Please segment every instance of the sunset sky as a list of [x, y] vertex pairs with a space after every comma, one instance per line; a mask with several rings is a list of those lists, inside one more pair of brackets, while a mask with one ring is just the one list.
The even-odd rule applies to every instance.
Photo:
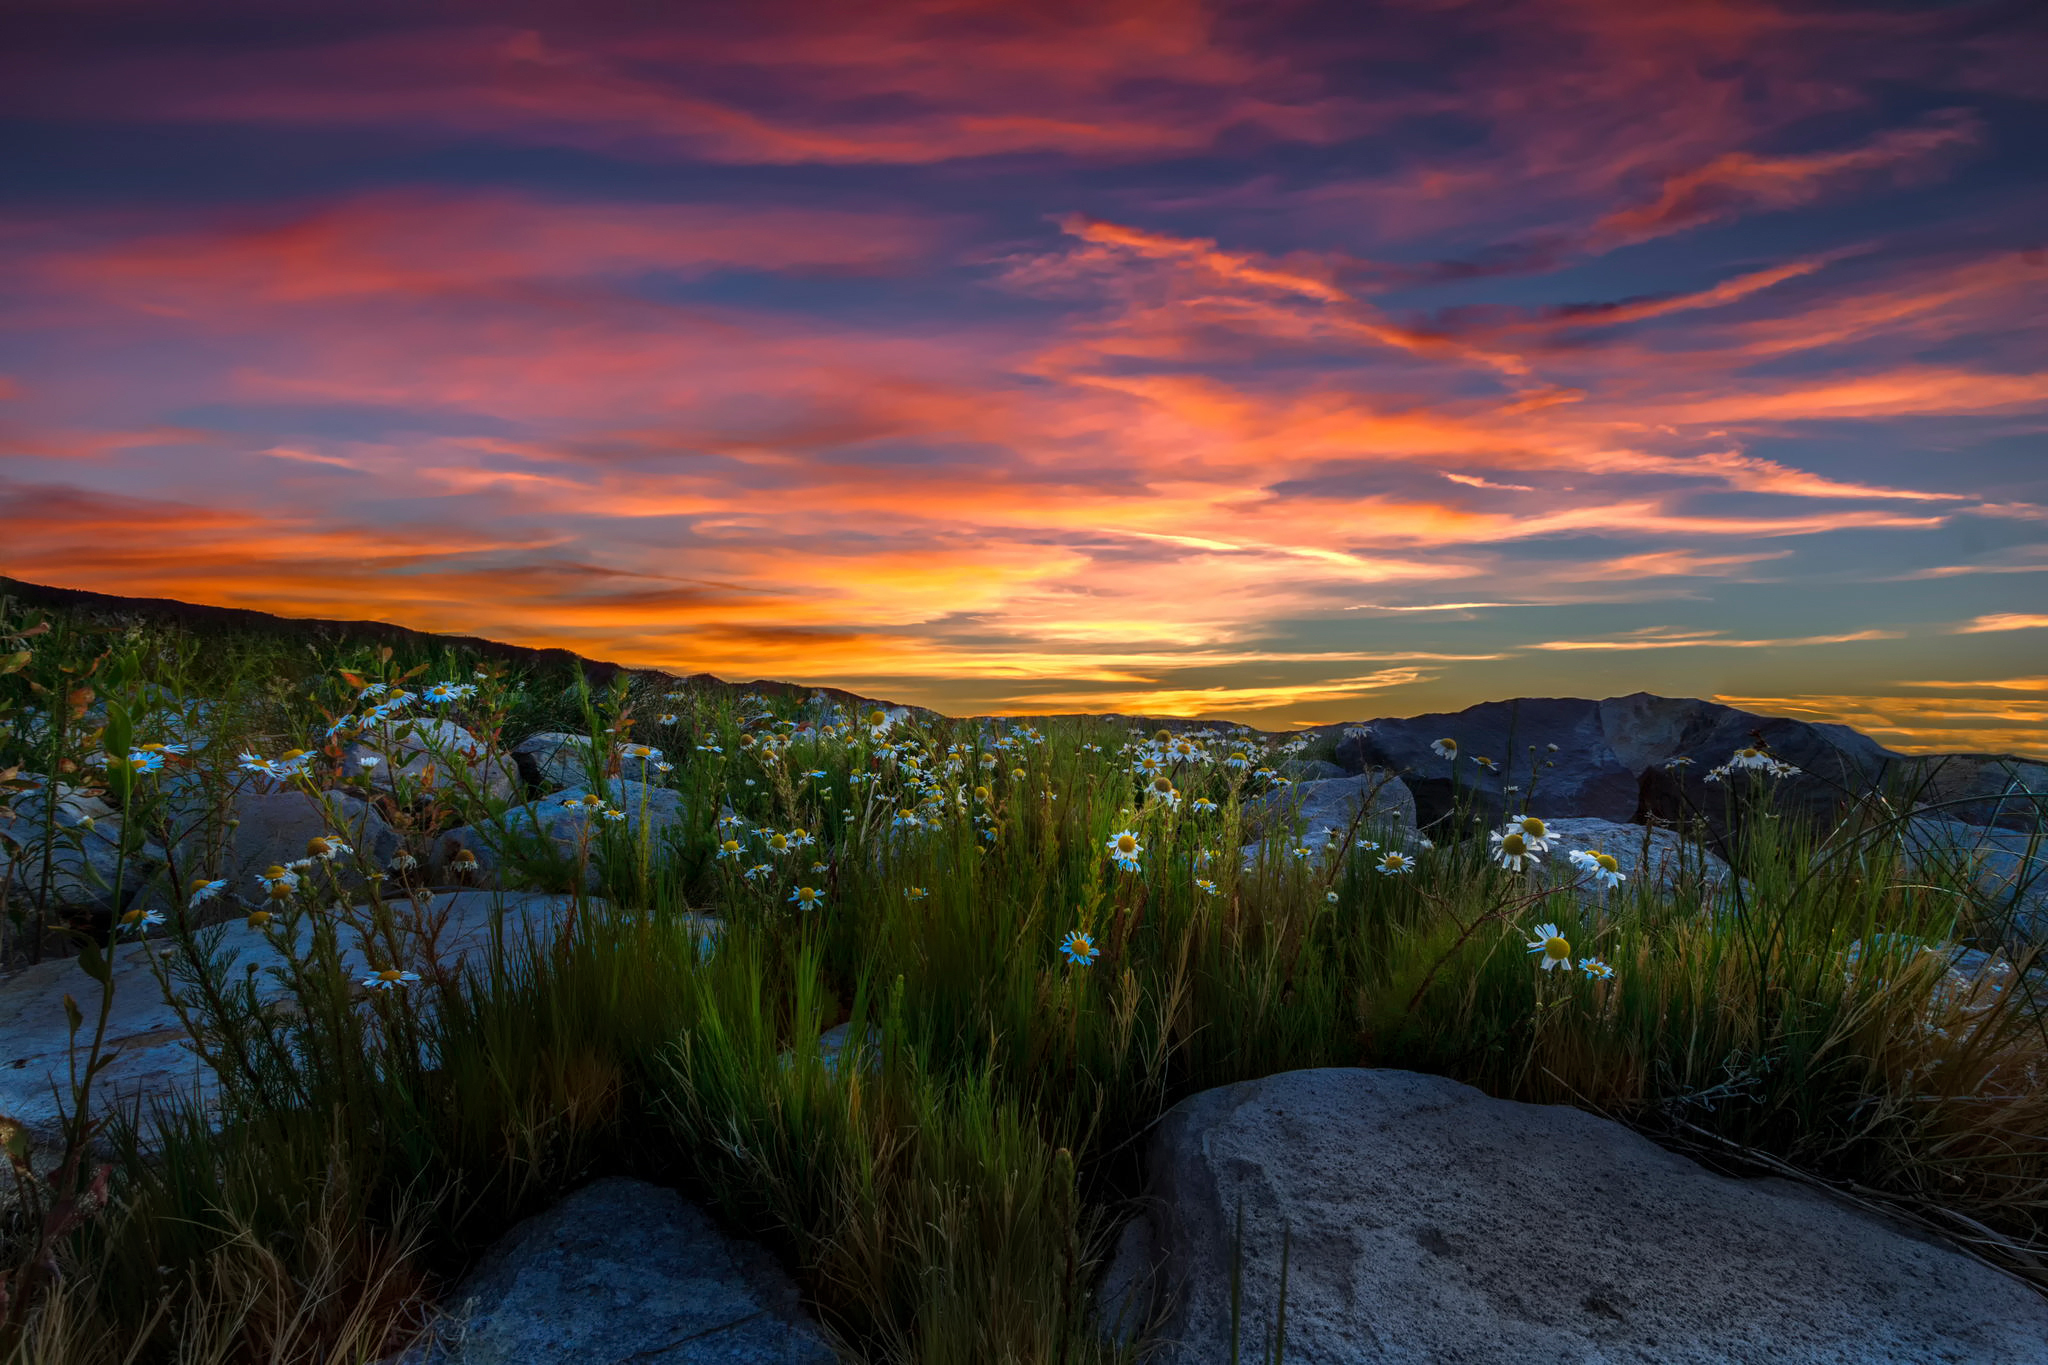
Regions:
[[0, 33], [0, 573], [36, 582], [470, 633], [680, 671], [827, 683], [962, 714], [1116, 710], [1210, 716], [1276, 727], [1457, 708], [1494, 697], [1660, 692], [1851, 724], [1900, 749], [2048, 752], [2048, 18], [2039, 2], [1857, 5], [1594, 0], [1369, 3], [377, 4], [17, 2]]

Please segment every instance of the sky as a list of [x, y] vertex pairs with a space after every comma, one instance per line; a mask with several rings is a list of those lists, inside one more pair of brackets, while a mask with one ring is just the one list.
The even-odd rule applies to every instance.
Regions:
[[0, 51], [0, 573], [41, 583], [467, 633], [639, 665], [838, 686], [960, 714], [1138, 711], [1291, 726], [1455, 709], [1490, 698], [1653, 692], [1853, 725], [1901, 751], [2048, 752], [2048, 12], [2038, 5], [1570, 0], [792, 4], [249, 4], [15, 0]]

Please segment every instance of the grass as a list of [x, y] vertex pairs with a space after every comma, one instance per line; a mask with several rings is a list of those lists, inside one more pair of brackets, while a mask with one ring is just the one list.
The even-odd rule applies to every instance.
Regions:
[[[1822, 1181], [1918, 1216], [2048, 1287], [2048, 1029], [2023, 982], [2041, 973], [2029, 954], [1990, 1004], [1945, 991], [1943, 942], [1997, 947], [2007, 927], [1959, 868], [1909, 874], [1888, 834], [1899, 806], [1862, 793], [1833, 831], [1769, 819], [1769, 780], [1730, 781], [1730, 800], [1754, 805], [1736, 905], [1689, 877], [1668, 894], [1631, 881], [1597, 907], [1488, 861], [1485, 839], [1439, 837], [1407, 874], [1381, 874], [1363, 840], [1401, 847], [1398, 827], [1358, 827], [1342, 861], [1295, 860], [1274, 837], [1245, 865], [1244, 808], [1288, 750], [1256, 735], [1205, 739], [1209, 760], [1166, 765], [1178, 803], [1141, 797], [1140, 737], [1101, 725], [890, 724], [636, 676], [594, 695], [580, 675], [339, 638], [311, 645], [62, 616], [39, 635], [18, 612], [0, 630], [0, 765], [104, 785], [142, 862], [141, 831], [170, 857], [127, 908], [166, 907], [152, 943], [222, 1078], [218, 1115], [178, 1101], [72, 1133], [77, 1159], [53, 1181], [27, 1175], [0, 1258], [13, 1277], [0, 1362], [370, 1362], [431, 1326], [431, 1299], [507, 1226], [596, 1174], [623, 1172], [675, 1184], [781, 1255], [846, 1358], [879, 1361], [1106, 1361], [1131, 1357], [1094, 1332], [1089, 1291], [1143, 1177], [1139, 1158], [1150, 1123], [1180, 1098], [1222, 1084], [1313, 1065], [1393, 1066], [1454, 1076], [1501, 1097], [1582, 1105], [1711, 1158]], [[481, 764], [441, 752], [434, 774], [378, 801], [423, 864], [438, 831], [505, 818], [478, 773], [521, 736], [549, 729], [591, 735], [593, 790], [637, 742], [661, 749], [686, 819], [661, 836], [597, 817], [571, 849], [503, 843], [509, 876], [578, 895], [569, 930], [450, 966], [423, 960], [417, 985], [369, 993], [340, 970], [345, 946], [413, 961], [424, 866], [407, 878], [351, 854], [380, 894], [338, 911], [321, 861], [271, 907], [278, 934], [300, 927], [285, 1011], [261, 1004], [206, 924], [228, 901], [189, 906], [184, 888], [216, 871], [242, 750], [271, 758], [320, 738], [372, 683], [477, 687], [444, 708], [490, 747]], [[23, 958], [121, 932], [107, 912], [64, 913], [18, 875], [8, 897], [11, 953]], [[90, 756], [162, 738], [176, 724], [194, 745], [153, 774], [92, 768]], [[1524, 944], [1543, 922], [1614, 976], [1540, 970]], [[47, 1214], [91, 1183], [94, 1149], [112, 1155], [106, 1199], [76, 1202], [55, 1232]], [[306, 760], [306, 786], [339, 781], [343, 730]], [[1134, 872], [1111, 864], [1104, 845], [1127, 828], [1146, 846]], [[828, 1068], [815, 1040], [842, 1021], [862, 1040]], [[1101, 949], [1086, 967], [1057, 952], [1075, 930]], [[695, 915], [727, 924], [707, 957]], [[813, 842], [775, 854], [769, 836], [795, 832]], [[805, 912], [788, 898], [807, 885], [823, 902]], [[32, 842], [10, 866], [41, 875]]]

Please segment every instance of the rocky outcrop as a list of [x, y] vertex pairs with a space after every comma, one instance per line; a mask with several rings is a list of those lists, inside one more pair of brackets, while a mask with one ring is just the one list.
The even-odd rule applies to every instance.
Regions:
[[28, 898], [41, 886], [46, 862], [49, 870], [49, 908], [56, 910], [86, 909], [104, 911], [125, 907], [152, 874], [164, 865], [164, 850], [146, 841], [131, 849], [125, 862], [121, 859], [122, 815], [106, 802], [78, 788], [58, 782], [53, 799], [47, 788], [26, 793], [11, 800], [12, 819], [0, 820], [0, 885], [6, 885], [11, 874], [14, 892]]
[[1361, 838], [1368, 829], [1388, 823], [1412, 829], [1416, 818], [1415, 799], [1400, 778], [1384, 773], [1304, 781], [1263, 794], [1243, 804], [1244, 832], [1262, 839], [1299, 831], [1310, 846], [1319, 848], [1333, 829], [1340, 838], [1371, 799], [1360, 826]]
[[1974, 884], [2008, 942], [2048, 942], [2048, 836], [2037, 837], [2017, 831], [1929, 817], [1915, 817], [1897, 830], [1902, 849], [1916, 867], [1947, 870]]
[[343, 753], [342, 771], [352, 775], [362, 770], [363, 759], [376, 760], [367, 770], [372, 784], [380, 791], [396, 791], [400, 777], [443, 790], [455, 787], [454, 765], [458, 760], [467, 768], [471, 780], [487, 797], [510, 800], [522, 794], [518, 767], [503, 753], [491, 757], [487, 746], [470, 731], [451, 721], [429, 718], [410, 718], [390, 721], [386, 726], [359, 736]]
[[[1689, 844], [1671, 829], [1623, 824], [1598, 818], [1578, 817], [1546, 820], [1549, 848], [1541, 857], [1544, 873], [1555, 883], [1577, 882], [1580, 902], [1590, 905], [1626, 904], [1644, 882], [1667, 896], [1681, 885], [1698, 887], [1706, 904], [1721, 902], [1731, 883], [1731, 869], [1713, 852]], [[1624, 881], [1612, 890], [1604, 890], [1597, 880], [1581, 871], [1569, 858], [1574, 850], [1600, 851], [1615, 858]]]
[[[590, 741], [588, 736], [563, 732], [544, 732], [530, 736], [513, 747], [511, 754], [529, 793], [543, 794], [563, 788], [588, 786]], [[627, 756], [617, 760], [618, 775], [634, 781], [647, 781], [654, 763], [644, 756]]]
[[1097, 1299], [1107, 1328], [1157, 1316], [1164, 1365], [1230, 1361], [1232, 1243], [1242, 1209], [1242, 1358], [1261, 1359], [1273, 1336], [1283, 1239], [1287, 1237], [1286, 1359], [1322, 1362], [1669, 1362], [2048, 1362], [2048, 1299], [1940, 1242], [1790, 1181], [1729, 1179], [1662, 1149], [1623, 1126], [1574, 1108], [1499, 1101], [1456, 1081], [1401, 1071], [1330, 1069], [1288, 1073], [1206, 1092], [1177, 1105], [1162, 1121], [1150, 1146], [1146, 1211], [1127, 1228]]
[[1676, 699], [1638, 693], [1596, 701], [1579, 698], [1527, 698], [1478, 704], [1460, 712], [1378, 720], [1343, 728], [1337, 749], [1338, 761], [1354, 771], [1373, 764], [1395, 768], [1414, 794], [1423, 829], [1443, 829], [1455, 796], [1451, 762], [1431, 750], [1440, 738], [1458, 741], [1455, 789], [1490, 818], [1524, 809], [1544, 817], [1592, 817], [1621, 823], [1682, 822], [1698, 814], [1722, 851], [1739, 832], [1727, 815], [1729, 783], [1708, 782], [1707, 773], [1757, 741], [1801, 773], [1773, 783], [1772, 810], [1823, 825], [1837, 813], [1844, 789], [1859, 794], [1883, 783], [1903, 757], [1845, 726], [1768, 717], [1697, 699]]
[[829, 1365], [838, 1358], [803, 1312], [795, 1286], [765, 1250], [725, 1235], [704, 1211], [671, 1190], [630, 1179], [606, 1178], [586, 1186], [546, 1212], [517, 1225], [491, 1250], [449, 1298], [440, 1342], [418, 1346], [401, 1358], [409, 1365], [623, 1365], [627, 1362], [662, 1362], [666, 1365]]
[[[373, 869], [382, 869], [400, 849], [401, 838], [373, 805], [358, 795], [331, 790], [317, 798], [302, 790], [266, 791], [243, 790], [235, 795], [232, 805], [231, 865], [221, 871], [232, 892], [245, 901], [260, 903], [263, 892], [255, 877], [273, 865], [284, 865], [309, 856], [309, 843], [316, 838], [335, 837], [345, 842]], [[357, 857], [344, 855], [328, 865], [343, 886], [358, 887], [364, 882]]]
[[1900, 778], [1906, 791], [1915, 797], [1914, 805], [1930, 807], [1938, 818], [2024, 831], [2048, 822], [2048, 764], [2014, 757], [1973, 754], [1950, 754], [1911, 758], [1902, 762]]
[[[0, 1112], [22, 1122], [46, 1149], [55, 1139], [58, 1110], [56, 1087], [68, 1087], [70, 1037], [62, 1000], [74, 995], [89, 1018], [96, 1018], [100, 990], [74, 959], [52, 960], [0, 978]], [[151, 955], [178, 951], [173, 940], [156, 938], [119, 945], [111, 956], [114, 997], [107, 1036], [114, 1058], [94, 1083], [95, 1108], [180, 1093], [211, 1095], [213, 1079], [187, 1041], [189, 1034], [152, 968]], [[556, 897], [462, 892], [394, 903], [394, 915], [413, 951], [406, 962], [368, 961], [350, 934], [342, 934], [343, 968], [358, 979], [375, 968], [419, 969], [425, 965], [425, 933], [431, 933], [440, 965], [453, 969], [490, 944], [494, 928], [513, 944], [529, 934], [550, 936], [572, 910], [572, 902]], [[268, 969], [283, 963], [277, 931], [253, 928], [238, 920], [207, 932], [219, 936], [218, 951], [233, 954], [237, 965], [255, 969], [252, 978], [263, 1000], [282, 1000], [287, 991]]]
[[682, 800], [675, 790], [621, 778], [610, 779], [601, 795], [610, 808], [624, 812], [624, 819], [614, 823], [575, 804], [588, 793], [579, 787], [511, 808], [492, 824], [465, 826], [444, 832], [435, 842], [430, 863], [437, 877], [468, 876], [480, 885], [502, 885], [511, 875], [510, 866], [516, 862], [533, 874], [547, 873], [546, 879], [560, 889], [589, 852], [590, 882], [594, 885], [608, 834], [615, 828], [636, 840], [645, 829], [657, 848], [683, 821]]

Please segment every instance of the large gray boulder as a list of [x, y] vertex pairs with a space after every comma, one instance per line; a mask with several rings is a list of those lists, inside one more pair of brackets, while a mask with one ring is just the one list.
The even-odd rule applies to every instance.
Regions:
[[[1438, 828], [1451, 811], [1454, 791], [1452, 764], [1430, 748], [1440, 738], [1459, 743], [1455, 790], [1490, 819], [1524, 809], [1544, 817], [1593, 817], [1621, 823], [1639, 822], [1650, 816], [1676, 823], [1696, 812], [1704, 816], [1711, 836], [1723, 850], [1740, 832], [1726, 814], [1731, 783], [1708, 782], [1707, 773], [1759, 739], [1779, 758], [1802, 771], [1771, 784], [1773, 810], [1822, 827], [1835, 818], [1843, 788], [1858, 794], [1879, 787], [1903, 757], [1845, 726], [1770, 717], [1696, 699], [1676, 699], [1638, 693], [1596, 701], [1580, 698], [1525, 698], [1477, 704], [1460, 712], [1376, 720], [1343, 728], [1336, 759], [1352, 770], [1380, 764], [1398, 770], [1414, 795], [1423, 829]], [[1474, 761], [1481, 756], [1492, 759], [1497, 771]]]
[[1922, 870], [1943, 869], [1973, 883], [1998, 923], [2010, 931], [2008, 940], [2016, 944], [2031, 941], [2048, 945], [2048, 833], [2036, 834], [1917, 815], [1898, 828], [1897, 837], [1911, 865]]
[[[584, 788], [588, 784], [590, 744], [589, 736], [563, 732], [543, 732], [529, 737], [513, 747], [511, 754], [529, 791], [545, 793], [568, 787]], [[647, 781], [654, 762], [644, 757], [619, 757], [617, 775], [636, 781]]]
[[1298, 831], [1309, 846], [1320, 848], [1332, 829], [1340, 839], [1371, 798], [1358, 832], [1362, 839], [1376, 828], [1391, 825], [1412, 829], [1416, 818], [1415, 799], [1401, 779], [1383, 772], [1300, 782], [1265, 793], [1246, 802], [1243, 809], [1244, 832], [1261, 838], [1284, 837]]
[[1916, 806], [1931, 807], [1930, 814], [1940, 818], [2025, 831], [2048, 824], [2048, 763], [2009, 756], [1974, 754], [1944, 754], [1906, 759], [1899, 775], [1905, 793], [1917, 796]]
[[[47, 1153], [57, 1139], [58, 1087], [67, 1087], [70, 1041], [62, 999], [71, 994], [91, 1021], [97, 1017], [101, 989], [74, 960], [62, 958], [0, 977], [0, 1113], [23, 1123]], [[151, 955], [178, 951], [176, 940], [158, 937], [118, 945], [110, 958], [114, 995], [107, 1038], [115, 1056], [93, 1086], [95, 1109], [179, 1093], [211, 1096], [215, 1081], [188, 1043], [189, 1034], [152, 966]], [[344, 969], [358, 980], [375, 968], [423, 969], [430, 936], [440, 964], [452, 970], [490, 947], [495, 932], [512, 944], [529, 934], [547, 938], [573, 913], [573, 902], [559, 897], [461, 892], [392, 903], [407, 959], [396, 963], [366, 958], [352, 933], [341, 934]], [[237, 968], [252, 967], [261, 999], [282, 1000], [287, 990], [268, 969], [282, 965], [285, 942], [277, 931], [254, 928], [239, 920], [204, 931], [221, 952], [232, 954]]]
[[[1587, 905], [1628, 903], [1643, 884], [1666, 896], [1683, 885], [1697, 887], [1708, 905], [1721, 902], [1730, 886], [1731, 868], [1712, 851], [1688, 842], [1668, 828], [1624, 824], [1592, 817], [1569, 817], [1545, 821], [1549, 845], [1540, 865], [1546, 877], [1557, 883], [1577, 882], [1577, 897]], [[1624, 882], [1609, 891], [1589, 875], [1581, 873], [1569, 856], [1575, 850], [1599, 851], [1615, 858]]]
[[345, 749], [341, 768], [352, 776], [360, 771], [363, 759], [377, 760], [368, 770], [372, 784], [380, 791], [395, 792], [401, 776], [443, 792], [457, 788], [454, 766], [459, 762], [469, 771], [471, 781], [489, 798], [509, 800], [521, 794], [520, 774], [514, 762], [502, 752], [491, 756], [486, 744], [466, 728], [443, 718], [417, 717], [392, 720], [382, 726], [361, 734]]
[[437, 877], [455, 876], [465, 850], [472, 861], [468, 873], [480, 885], [503, 885], [509, 876], [508, 865], [517, 860], [536, 872], [547, 871], [549, 884], [565, 888], [588, 848], [590, 885], [596, 883], [607, 843], [620, 835], [636, 841], [644, 830], [657, 849], [670, 831], [680, 828], [683, 817], [681, 796], [675, 790], [613, 777], [600, 794], [612, 808], [625, 812], [625, 820], [611, 823], [572, 804], [588, 794], [580, 787], [510, 808], [491, 823], [454, 828], [437, 837], [429, 863]]
[[[146, 840], [131, 850], [124, 864], [120, 852], [123, 825], [121, 813], [101, 799], [69, 784], [57, 783], [53, 795], [48, 787], [21, 794], [10, 801], [13, 819], [0, 818], [0, 884], [6, 884], [11, 872], [13, 893], [26, 899], [38, 896], [46, 860], [50, 870], [49, 910], [88, 909], [106, 911], [125, 907], [152, 874], [164, 865], [164, 851]], [[49, 824], [54, 806], [54, 830]]]
[[1109, 1328], [1159, 1311], [1164, 1365], [1230, 1361], [1230, 1278], [1235, 1219], [1242, 1208], [1242, 1340], [1246, 1359], [1259, 1359], [1273, 1332], [1284, 1227], [1289, 1243], [1285, 1315], [1287, 1360], [1352, 1365], [1403, 1362], [1755, 1365], [1770, 1363], [2048, 1362], [2048, 1299], [1936, 1240], [1784, 1179], [1738, 1180], [1712, 1173], [1615, 1123], [1574, 1108], [1497, 1100], [1456, 1081], [1401, 1071], [1330, 1069], [1288, 1073], [1200, 1093], [1167, 1114], [1150, 1144], [1148, 1210], [1127, 1228], [1097, 1300]]
[[630, 1179], [606, 1178], [586, 1186], [546, 1212], [517, 1225], [491, 1249], [451, 1297], [444, 1345], [423, 1345], [404, 1356], [409, 1365], [619, 1365], [658, 1361], [665, 1365], [829, 1365], [838, 1358], [801, 1308], [797, 1291], [779, 1265], [760, 1247], [724, 1235], [705, 1212], [672, 1190]]
[[[264, 896], [256, 875], [275, 865], [284, 865], [308, 856], [310, 840], [337, 836], [373, 867], [381, 870], [399, 850], [402, 840], [377, 809], [360, 795], [331, 790], [317, 797], [301, 790], [259, 791], [246, 789], [235, 794], [230, 811], [236, 823], [232, 829], [230, 866], [222, 871], [235, 895], [250, 903], [260, 903]], [[343, 855], [328, 865], [345, 887], [360, 887], [364, 882], [356, 858]]]

